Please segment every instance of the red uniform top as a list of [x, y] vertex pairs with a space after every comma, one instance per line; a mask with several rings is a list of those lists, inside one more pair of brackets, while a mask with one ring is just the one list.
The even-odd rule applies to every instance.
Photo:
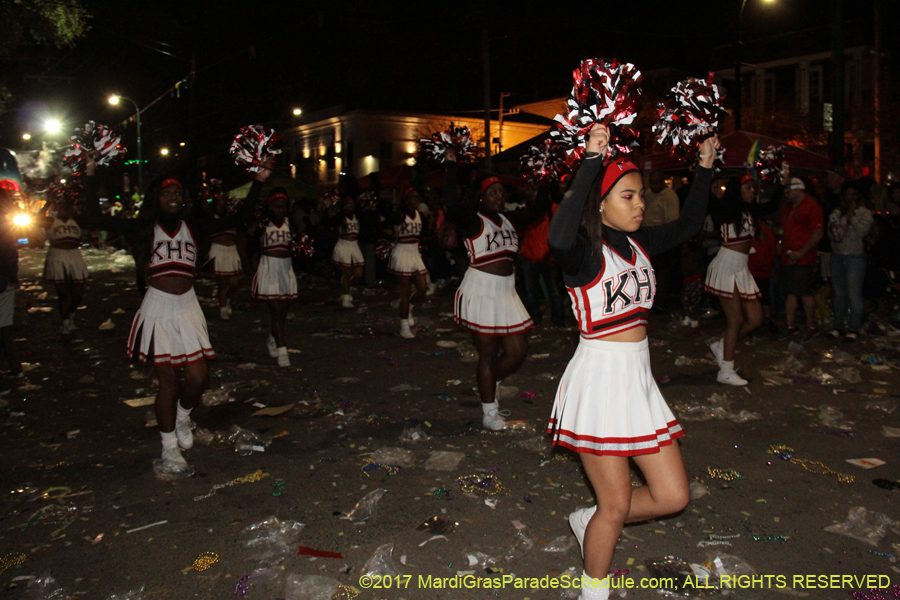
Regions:
[[[799, 251], [807, 244], [815, 230], [820, 230], [824, 228], [823, 214], [819, 204], [809, 197], [805, 195], [796, 207], [785, 201], [781, 211], [781, 223], [784, 231], [782, 239], [782, 251], [781, 260], [783, 265], [789, 265], [790, 261], [787, 255], [787, 250]], [[817, 251], [814, 246], [810, 251], [795, 261], [797, 265], [806, 266], [813, 266], [816, 262]]]

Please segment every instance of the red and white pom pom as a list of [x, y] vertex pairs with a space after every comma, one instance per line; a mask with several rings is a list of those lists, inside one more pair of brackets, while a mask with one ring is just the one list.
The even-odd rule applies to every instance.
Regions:
[[359, 194], [357, 202], [357, 206], [363, 210], [367, 210], [374, 207], [378, 202], [378, 195], [373, 190], [368, 190]]
[[117, 159], [124, 157], [126, 150], [121, 143], [121, 135], [108, 127], [89, 120], [81, 129], [77, 129], [69, 139], [69, 145], [64, 152], [63, 159], [64, 163], [71, 168], [76, 176], [83, 175], [90, 151], [97, 151], [99, 155], [95, 162], [99, 165], [107, 166]]
[[281, 135], [276, 132], [261, 125], [249, 125], [241, 128], [239, 133], [235, 137], [230, 148], [230, 152], [236, 164], [244, 168], [249, 172], [259, 172], [265, 162], [282, 152], [277, 146], [281, 139]]
[[583, 157], [590, 128], [597, 122], [610, 128], [610, 138], [605, 161], [611, 161], [621, 154], [629, 153], [639, 146], [637, 134], [628, 127], [635, 119], [641, 94], [642, 73], [631, 63], [620, 63], [615, 59], [587, 59], [573, 72], [574, 86], [570, 97], [567, 101], [568, 113], [555, 116], [556, 127], [551, 133], [552, 137], [566, 153], [566, 165], [572, 165]]
[[339, 191], [333, 187], [324, 191], [320, 196], [320, 202], [324, 208], [329, 209], [339, 204], [341, 200], [341, 195]]
[[80, 182], [76, 179], [70, 178], [63, 184], [57, 183], [53, 184], [48, 188], [46, 198], [56, 203], [68, 203], [74, 206], [82, 199], [82, 187]]
[[756, 169], [760, 179], [768, 184], [779, 180], [783, 171], [785, 148], [770, 145], [759, 152], [759, 155], [753, 164]]
[[526, 181], [536, 183], [551, 181], [557, 181], [568, 170], [557, 143], [548, 137], [540, 146], [532, 146], [527, 149], [524, 155], [520, 158], [521, 170]]
[[378, 259], [384, 261], [388, 260], [390, 256], [393, 246], [391, 242], [384, 240], [379, 240], [376, 244], [375, 248], [375, 252]]
[[432, 134], [431, 139], [420, 139], [420, 151], [427, 157], [437, 161], [444, 161], [447, 150], [451, 149], [455, 151], [458, 164], [464, 164], [472, 160], [477, 147], [471, 137], [471, 132], [467, 126], [455, 127], [451, 124], [447, 130]]
[[315, 253], [314, 241], [306, 234], [295, 234], [292, 238], [291, 250], [294, 256], [301, 258], [308, 259], [313, 257]]
[[718, 86], [713, 81], [715, 76], [711, 72], [706, 80], [690, 78], [677, 83], [670, 91], [666, 98], [657, 104], [659, 119], [652, 129], [657, 135], [657, 142], [662, 145], [670, 145], [673, 149], [682, 153], [696, 148], [702, 141], [718, 132], [720, 119], [726, 114], [722, 104]]

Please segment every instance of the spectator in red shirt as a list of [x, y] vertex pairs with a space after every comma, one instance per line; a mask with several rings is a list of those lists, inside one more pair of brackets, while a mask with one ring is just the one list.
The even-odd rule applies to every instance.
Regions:
[[783, 280], [782, 285], [786, 293], [785, 309], [787, 325], [787, 329], [780, 339], [785, 339], [799, 332], [799, 327], [795, 324], [798, 296], [803, 304], [807, 327], [800, 341], [804, 343], [812, 339], [818, 332], [815, 321], [815, 305], [812, 288], [813, 267], [816, 263], [816, 249], [824, 233], [824, 225], [822, 211], [818, 203], [807, 195], [804, 182], [797, 178], [792, 178], [787, 181], [784, 204], [781, 211], [781, 225], [783, 229], [781, 259]]
[[767, 219], [760, 219], [757, 223], [757, 229], [751, 245], [752, 249], [749, 255], [748, 267], [761, 293], [760, 302], [762, 306], [765, 322], [771, 324], [771, 306], [770, 281], [774, 270], [775, 262], [778, 258], [778, 248], [776, 235], [772, 228], [772, 222]]
[[[547, 240], [551, 215], [559, 205], [554, 202], [550, 212], [546, 213], [536, 222], [517, 230], [519, 238], [520, 263], [527, 294], [524, 304], [535, 325], [540, 325], [542, 321], [541, 300], [543, 296], [541, 281], [548, 294], [551, 307], [551, 318], [553, 326], [560, 328], [565, 326], [565, 310], [562, 295], [559, 288], [556, 265], [552, 262]], [[550, 195], [550, 190], [545, 186], [530, 184], [525, 189], [527, 205], [535, 204], [538, 195]]]

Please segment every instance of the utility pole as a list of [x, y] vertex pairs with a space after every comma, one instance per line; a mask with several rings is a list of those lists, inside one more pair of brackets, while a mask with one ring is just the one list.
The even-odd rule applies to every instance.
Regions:
[[482, 48], [483, 70], [483, 92], [484, 114], [484, 138], [485, 160], [484, 165], [486, 170], [490, 171], [492, 167], [491, 162], [491, 147], [492, 139], [490, 131], [491, 114], [490, 71], [489, 35], [488, 26], [487, 3], [485, 3], [484, 8], [482, 28]]
[[741, 72], [743, 48], [742, 35], [742, 29], [743, 15], [747, 0], [742, 0], [738, 22], [738, 34], [734, 49], [735, 58], [734, 67], [734, 77], [735, 81], [734, 90], [734, 116], [735, 130], [740, 132], [741, 128], [742, 98], [742, 76]]
[[881, 92], [881, 9], [880, 0], [874, 0], [874, 62], [873, 66], [874, 76], [874, 128], [875, 178], [876, 182], [880, 183], [882, 179], [881, 142], [881, 100], [880, 96]]
[[844, 166], [844, 139], [845, 115], [844, 80], [845, 76], [844, 61], [844, 49], [842, 25], [842, 0], [832, 0], [832, 93], [833, 115], [832, 146], [831, 150], [833, 167], [840, 168]]
[[510, 93], [502, 92], [500, 94], [500, 104], [498, 122], [498, 154], [503, 151], [503, 141], [502, 137], [503, 133], [504, 103], [504, 98], [510, 96]]

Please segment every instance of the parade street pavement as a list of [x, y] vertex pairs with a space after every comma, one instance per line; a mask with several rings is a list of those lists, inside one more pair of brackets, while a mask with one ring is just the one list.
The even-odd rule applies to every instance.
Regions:
[[[416, 313], [415, 340], [400, 339], [392, 285], [355, 294], [356, 309], [340, 309], [337, 281], [304, 275], [286, 325], [292, 368], [278, 368], [265, 349], [269, 310], [249, 301], [248, 278], [243, 279], [231, 321], [219, 321], [212, 280], [198, 279], [197, 288], [218, 360], [210, 362], [211, 389], [192, 416], [198, 427], [195, 447], [184, 454], [196, 473], [187, 479], [161, 480], [152, 467], [161, 447], [151, 408], [156, 386], [151, 370], [125, 362], [125, 340], [139, 301], [129, 257], [88, 251], [92, 277], [72, 340], [62, 341], [54, 289], [40, 283], [43, 251], [21, 250], [21, 286], [16, 295], [16, 345], [27, 371], [1, 403], [0, 598], [170, 599], [381, 598], [563, 598], [578, 595], [552, 587], [581, 572], [581, 554], [565, 520], [571, 511], [594, 503], [577, 456], [551, 447], [545, 431], [558, 381], [577, 345], [578, 331], [538, 327], [529, 333], [529, 356], [520, 372], [503, 383], [501, 408], [511, 410], [509, 431], [483, 432], [479, 402], [473, 391], [475, 363], [470, 336], [452, 324], [452, 288], [442, 288]], [[662, 391], [687, 432], [680, 442], [695, 498], [681, 515], [625, 527], [611, 567], [633, 583], [624, 598], [660, 598], [649, 578], [680, 572], [678, 564], [656, 569], [665, 555], [696, 564], [696, 572], [732, 576], [757, 574], [730, 593], [739, 598], [847, 599], [867, 575], [900, 582], [899, 490], [873, 486], [872, 479], [899, 479], [898, 338], [890, 326], [849, 346], [819, 337], [803, 346], [777, 340], [767, 331], [739, 347], [736, 364], [750, 386], [736, 389], [715, 383], [716, 368], [707, 346], [725, 327], [722, 319], [703, 321], [699, 329], [684, 328], [665, 315], [653, 315], [649, 332], [653, 370]], [[856, 538], [824, 530], [845, 521], [856, 506], [857, 527], [843, 527]], [[846, 459], [880, 459], [887, 463], [867, 470]], [[690, 596], [720, 596], [721, 590], [688, 588]]]

